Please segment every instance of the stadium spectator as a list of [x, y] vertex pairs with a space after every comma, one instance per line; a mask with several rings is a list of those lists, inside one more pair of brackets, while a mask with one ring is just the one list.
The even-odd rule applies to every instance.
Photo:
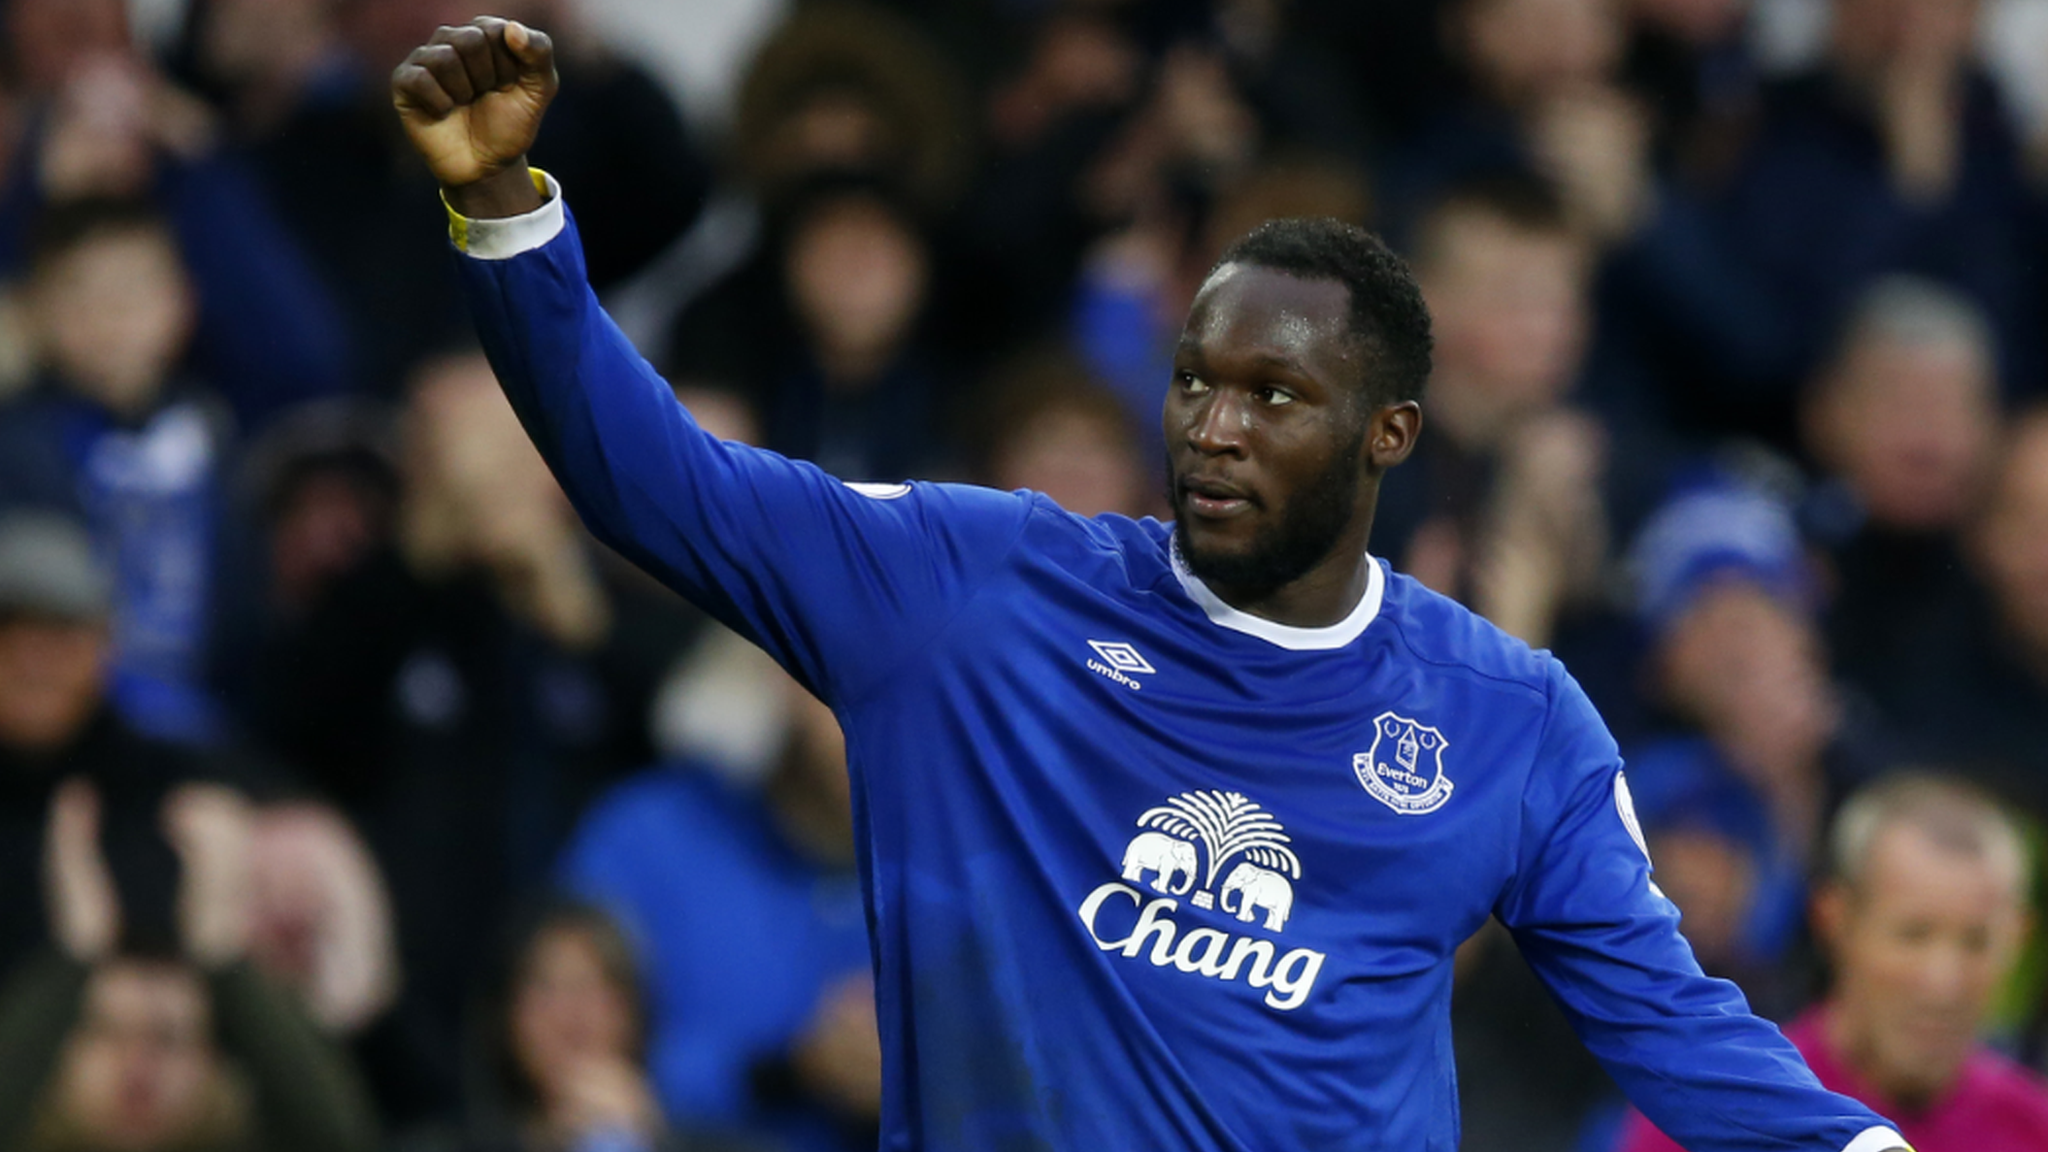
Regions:
[[1055, 349], [1021, 356], [999, 372], [980, 414], [983, 425], [979, 480], [1003, 490], [1028, 489], [1044, 492], [1067, 510], [1089, 516], [1107, 512], [1136, 517], [1154, 510], [1157, 501], [1151, 471], [1144, 465], [1127, 411], [1114, 394], [1097, 384], [1071, 354]]
[[[863, 3], [823, 3], [796, 7], [761, 47], [748, 67], [734, 116], [729, 180], [747, 196], [746, 212], [722, 232], [728, 250], [692, 274], [712, 281], [687, 293], [664, 341], [673, 376], [764, 393], [786, 372], [772, 354], [800, 338], [799, 305], [787, 267], [796, 226], [817, 202], [837, 191], [867, 188], [915, 238], [920, 279], [938, 274], [928, 230], [941, 228], [958, 199], [970, 156], [960, 77], [923, 31], [897, 14]], [[763, 409], [773, 425], [781, 402], [763, 399]]]
[[1699, 871], [1677, 883], [1676, 894], [1697, 893], [1710, 927], [1722, 903], [1740, 920], [1731, 940], [1712, 939], [1702, 958], [1726, 965], [1712, 970], [1741, 983], [1759, 1010], [1771, 1015], [1793, 1008], [1802, 991], [1796, 964], [1809, 876], [1820, 863], [1821, 839], [1834, 794], [1884, 767], [1876, 734], [1846, 720], [1842, 698], [1831, 681], [1817, 617], [1818, 589], [1787, 505], [1759, 491], [1723, 480], [1681, 492], [1649, 522], [1631, 550], [1638, 613], [1649, 638], [1646, 674], [1667, 727], [1628, 752], [1630, 782], [1643, 828], [1680, 842], [1679, 868], [1697, 863]]
[[1811, 456], [1825, 478], [1806, 518], [1828, 548], [1833, 585], [1828, 610], [1828, 641], [1838, 671], [1890, 712], [1910, 711], [1915, 704], [1896, 682], [1899, 674], [1965, 626], [1972, 591], [1962, 553], [1961, 532], [1980, 501], [1996, 459], [1997, 426], [2000, 416], [1993, 337], [1981, 310], [1961, 294], [1926, 281], [1897, 277], [1878, 282], [1863, 297], [1834, 356], [1802, 398], [1802, 423]]
[[0, 1138], [22, 1152], [232, 1152], [285, 1147], [313, 1152], [367, 1152], [376, 1147], [376, 1123], [347, 1063], [327, 1045], [300, 1009], [246, 960], [249, 925], [248, 811], [239, 797], [213, 786], [187, 786], [170, 795], [163, 809], [164, 831], [177, 853], [178, 890], [175, 935], [154, 945], [139, 944], [101, 846], [103, 807], [93, 786], [74, 780], [58, 792], [50, 809], [47, 873], [50, 931], [60, 948], [17, 969], [0, 995]]
[[155, 833], [157, 811], [168, 789], [198, 780], [246, 782], [252, 774], [238, 762], [141, 735], [107, 701], [112, 587], [81, 525], [50, 515], [15, 511], [0, 518], [0, 972], [43, 942], [43, 918], [36, 881], [50, 796], [59, 782], [72, 776], [92, 780], [99, 790], [108, 824], [122, 839], [113, 861], [131, 923], [160, 923], [170, 915], [169, 850]]
[[339, 34], [339, 0], [196, 0], [185, 9], [184, 39], [175, 61], [179, 78], [219, 107], [226, 132], [240, 141], [260, 140], [279, 130], [315, 94], [348, 84], [352, 61]]
[[57, 508], [89, 521], [115, 577], [114, 648], [115, 698], [131, 721], [152, 734], [191, 740], [217, 739], [224, 723], [210, 690], [215, 632], [227, 610], [225, 553], [236, 535], [222, 487], [232, 466], [234, 440], [224, 415], [203, 388], [176, 373], [195, 315], [195, 289], [165, 223], [144, 204], [93, 200], [53, 209], [43, 222], [28, 294], [45, 373], [38, 389], [0, 411], [0, 503]]
[[1937, 754], [2036, 813], [2048, 812], [2048, 546], [2048, 412], [2032, 408], [2008, 425], [2001, 461], [1993, 477], [1987, 499], [1967, 532], [1967, 556], [1984, 593], [1962, 625], [1914, 648], [1911, 664], [1893, 669], [1898, 689], [1894, 717], [1922, 756]]
[[264, 546], [262, 582], [268, 593], [268, 611], [284, 621], [294, 621], [315, 607], [335, 581], [346, 576], [393, 540], [400, 483], [395, 430], [384, 408], [346, 403], [303, 405], [249, 445], [240, 494], [251, 505]]
[[1019, 57], [998, 73], [985, 99], [989, 149], [951, 235], [954, 261], [963, 271], [946, 325], [970, 345], [1003, 350], [1035, 338], [1062, 319], [1071, 302], [1073, 281], [1091, 244], [1119, 220], [1102, 218], [1088, 194], [1090, 175], [1147, 94], [1148, 52], [1131, 27], [1107, 10], [1059, 4], [1018, 33]]
[[1796, 385], [1824, 358], [1837, 328], [1872, 281], [1888, 273], [1910, 273], [1949, 285], [1971, 298], [1990, 318], [2000, 380], [2010, 390], [2032, 390], [2040, 372], [2039, 315], [2031, 265], [2029, 200], [2019, 143], [1998, 93], [1973, 54], [1979, 4], [1926, 0], [1833, 0], [1827, 55], [1820, 65], [1767, 87], [1760, 126], [1723, 200], [1723, 244], [1757, 272], [1766, 297], [1791, 325], [1787, 360], [1777, 372], [1724, 382], [1753, 399], [1752, 424], [1770, 430], [1789, 426]]
[[933, 305], [935, 267], [930, 238], [912, 202], [887, 182], [860, 176], [822, 176], [799, 190], [789, 190], [766, 247], [753, 260], [680, 318], [675, 337], [679, 376], [748, 392], [763, 413], [768, 444], [848, 480], [892, 481], [931, 473], [945, 461], [939, 432], [950, 372], [924, 331]]
[[713, 1137], [688, 1136], [666, 1123], [644, 1068], [647, 1019], [639, 965], [631, 944], [616, 922], [595, 907], [558, 898], [520, 920], [479, 1003], [476, 1063], [468, 1121], [459, 1132], [427, 1130], [401, 1142], [402, 1152], [739, 1152], [741, 1145]]
[[337, 302], [280, 221], [276, 209], [247, 169], [219, 148], [213, 118], [205, 105], [172, 84], [128, 44], [126, 8], [116, 0], [11, 0], [8, 15], [16, 27], [31, 30], [12, 45], [16, 68], [37, 95], [31, 127], [21, 141], [10, 181], [0, 188], [0, 275], [22, 271], [46, 210], [82, 198], [147, 199], [163, 214], [198, 288], [192, 364], [228, 398], [245, 423], [253, 425], [294, 400], [340, 392], [352, 379], [351, 355]]
[[[1978, 1034], [1994, 996], [2018, 955], [2026, 932], [2028, 854], [2019, 830], [1988, 796], [1952, 779], [1910, 775], [1884, 779], [1845, 803], [1829, 835], [1830, 877], [1814, 901], [1814, 920], [1833, 966], [1829, 996], [1786, 1031], [1824, 1085], [1884, 1110], [1918, 1152], [2020, 1152], [2048, 1145], [2048, 1085], [1983, 1045]], [[1677, 1146], [1637, 1115], [1626, 1128], [1620, 1152], [1676, 1152]]]
[[1732, 163], [1758, 99], [1761, 79], [1747, 36], [1751, 0], [1624, 0], [1630, 33], [1621, 71], [1623, 82], [1650, 116], [1659, 170], [1679, 173], [1694, 181], [1713, 181]]
[[1445, 102], [1417, 133], [1389, 154], [1384, 173], [1390, 220], [1399, 231], [1415, 225], [1418, 217], [1451, 186], [1510, 171], [1540, 174], [1558, 186], [1569, 220], [1590, 240], [1600, 244], [1628, 236], [1638, 224], [1649, 195], [1649, 120], [1617, 83], [1625, 32], [1621, 6], [1611, 0], [1456, 0], [1446, 6], [1445, 33], [1464, 76], [1461, 96]]
[[650, 1071], [663, 1105], [677, 1122], [735, 1127], [773, 1137], [802, 1152], [846, 1152], [873, 1145], [880, 1098], [880, 1051], [853, 850], [850, 790], [842, 736], [830, 711], [779, 671], [772, 676], [787, 707], [785, 735], [756, 791], [701, 763], [663, 766], [628, 782], [598, 802], [583, 822], [562, 859], [562, 877], [572, 889], [610, 908], [645, 946], [651, 980]]
[[400, 1010], [439, 1071], [442, 1090], [454, 1089], [463, 992], [474, 968], [474, 944], [495, 929], [525, 887], [540, 880], [581, 804], [605, 783], [651, 755], [646, 722], [654, 688], [695, 620], [606, 572], [478, 355], [452, 355], [427, 365], [415, 385], [407, 414], [405, 472], [395, 542], [337, 581], [305, 617], [270, 640], [258, 671], [255, 713], [275, 751], [307, 770], [316, 786], [361, 825], [392, 887], [406, 985]]
[[942, 211], [958, 196], [970, 154], [965, 146], [972, 128], [961, 115], [962, 80], [923, 30], [881, 6], [843, 2], [798, 7], [758, 50], [739, 92], [734, 127], [738, 168], [755, 194], [772, 206], [824, 175], [892, 176], [919, 211]]
[[248, 536], [235, 557], [241, 611], [223, 620], [217, 634], [216, 682], [242, 733], [269, 731], [266, 647], [279, 636], [299, 628], [339, 582], [391, 547], [396, 528], [399, 487], [396, 434], [390, 414], [379, 405], [347, 398], [300, 405], [250, 440], [231, 485], [231, 505]]
[[1579, 376], [1590, 317], [1588, 251], [1547, 186], [1531, 178], [1500, 178], [1453, 189], [1431, 212], [1420, 230], [1414, 266], [1433, 315], [1437, 357], [1429, 389], [1431, 429], [1406, 467], [1389, 475], [1374, 530], [1373, 549], [1425, 583], [1468, 603], [1505, 629], [1533, 643], [1548, 644], [1560, 618], [1600, 572], [1607, 552], [1606, 442], [1599, 424], [1564, 405]]

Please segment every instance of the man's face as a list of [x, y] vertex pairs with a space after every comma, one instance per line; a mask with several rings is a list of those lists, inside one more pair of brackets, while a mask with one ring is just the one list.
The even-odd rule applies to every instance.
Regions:
[[132, 228], [98, 233], [53, 260], [34, 277], [31, 296], [38, 330], [50, 363], [73, 388], [106, 407], [122, 413], [140, 412], [153, 403], [185, 348], [195, 314], [193, 294], [178, 252], [168, 235], [157, 229]]
[[1904, 343], [1885, 339], [1867, 339], [1848, 350], [1821, 389], [1809, 414], [1810, 437], [1827, 465], [1843, 477], [1877, 523], [1906, 532], [1953, 529], [1970, 509], [1992, 456], [1998, 417], [1995, 383], [1989, 362], [1965, 342]]
[[1847, 1043], [1843, 1055], [1893, 1098], [1925, 1101], [1950, 1085], [1972, 1047], [1990, 1000], [2016, 954], [2024, 928], [2020, 878], [2013, 862], [1995, 855], [1967, 853], [1938, 843], [1917, 827], [1899, 822], [1880, 831], [1868, 849], [1864, 874], [1852, 891], [1837, 890], [1822, 899], [1823, 929], [1831, 943], [1837, 974], [1835, 1005], [1837, 1032]]
[[96, 1147], [124, 1150], [158, 1149], [180, 1143], [198, 1123], [208, 1102], [206, 1086], [216, 1072], [209, 1003], [203, 985], [190, 970], [165, 964], [121, 961], [96, 970], [87, 988], [81, 1019], [72, 1032], [58, 1076], [60, 1108], [89, 1132]]
[[1504, 104], [1522, 105], [1599, 82], [1611, 68], [1622, 46], [1622, 26], [1616, 0], [1478, 0], [1465, 6], [1458, 32], [1466, 64], [1478, 82]]
[[846, 358], [877, 372], [907, 336], [924, 304], [929, 280], [928, 257], [922, 242], [880, 204], [854, 196], [818, 208], [798, 229], [789, 249], [785, 273], [796, 312], [825, 358]]
[[1771, 779], [1776, 773], [1811, 766], [1838, 725], [1838, 703], [1828, 677], [1823, 645], [1810, 618], [1790, 608], [1761, 587], [1740, 578], [1724, 578], [1701, 593], [1660, 642], [1657, 655], [1665, 703], [1700, 726], [1742, 772], [1756, 776], [1759, 786], [1769, 788], [1783, 782]]
[[1437, 371], [1432, 384], [1433, 406], [1446, 417], [1445, 429], [1463, 438], [1490, 441], [1508, 432], [1520, 416], [1557, 404], [1577, 378], [1590, 321], [1586, 295], [1586, 264], [1582, 248], [1569, 236], [1524, 230], [1485, 212], [1453, 209], [1437, 221], [1427, 255], [1417, 269], [1435, 330]]
[[1372, 493], [1363, 484], [1370, 410], [1359, 384], [1362, 352], [1348, 330], [1349, 291], [1340, 281], [1305, 279], [1249, 265], [1226, 265], [1198, 293], [1174, 358], [1174, 377], [1162, 414], [1177, 542], [1191, 570], [1213, 586], [1254, 595], [1286, 586], [1346, 544], [1362, 555]]
[[61, 746], [73, 738], [88, 721], [103, 697], [108, 635], [101, 624], [18, 616], [0, 619], [0, 745], [24, 751], [39, 751]]

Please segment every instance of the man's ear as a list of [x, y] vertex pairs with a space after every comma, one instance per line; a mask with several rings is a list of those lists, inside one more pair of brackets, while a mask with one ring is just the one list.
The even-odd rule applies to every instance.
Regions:
[[1370, 415], [1364, 445], [1367, 466], [1376, 473], [1395, 466], [1406, 460], [1413, 450], [1421, 431], [1422, 415], [1419, 404], [1411, 400], [1378, 406]]

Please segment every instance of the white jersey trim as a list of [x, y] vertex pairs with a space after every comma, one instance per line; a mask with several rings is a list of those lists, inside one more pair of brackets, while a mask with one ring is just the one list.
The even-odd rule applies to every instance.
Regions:
[[1911, 1148], [1899, 1133], [1890, 1127], [1875, 1126], [1861, 1132], [1846, 1145], [1841, 1152], [1888, 1152], [1892, 1149]]
[[449, 208], [451, 240], [457, 248], [472, 258], [487, 260], [505, 260], [544, 246], [564, 230], [566, 221], [561, 187], [552, 175], [534, 169], [535, 183], [548, 198], [541, 207], [522, 215], [498, 219], [477, 219], [462, 217]]
[[1304, 651], [1323, 651], [1341, 648], [1356, 640], [1378, 615], [1384, 597], [1386, 576], [1379, 562], [1367, 554], [1368, 585], [1359, 602], [1344, 620], [1324, 627], [1301, 627], [1286, 625], [1247, 613], [1228, 605], [1189, 570], [1176, 545], [1170, 549], [1173, 570], [1183, 589], [1214, 623], [1221, 627], [1256, 637], [1283, 648]]

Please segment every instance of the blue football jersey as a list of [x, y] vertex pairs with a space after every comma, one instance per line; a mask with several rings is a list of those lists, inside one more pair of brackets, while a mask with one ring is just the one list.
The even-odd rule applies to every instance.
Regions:
[[1177, 562], [1168, 524], [1070, 515], [1042, 496], [939, 484], [844, 484], [811, 466], [706, 436], [606, 317], [587, 287], [578, 241], [558, 197], [531, 218], [463, 229], [467, 291], [493, 363], [522, 420], [596, 534], [765, 649], [835, 709], [847, 739], [886, 1070], [882, 1146], [907, 1150], [1455, 1150], [1459, 1127], [1449, 1020], [1454, 950], [1492, 915], [1504, 922], [1594, 1051], [1647, 1115], [1695, 1152], [1877, 1150], [1900, 1142], [1870, 1110], [1823, 1090], [1775, 1028], [1751, 1015], [1733, 986], [1702, 976], [1650, 874], [1612, 738], [1560, 664], [1375, 561], [1364, 600], [1330, 628], [1290, 628], [1232, 610]]

